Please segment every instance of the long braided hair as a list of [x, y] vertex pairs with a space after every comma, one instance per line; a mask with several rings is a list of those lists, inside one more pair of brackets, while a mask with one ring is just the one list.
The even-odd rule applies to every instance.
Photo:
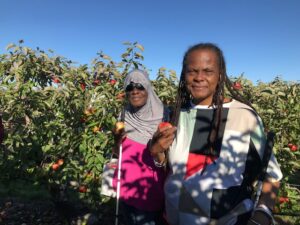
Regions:
[[233, 85], [227, 75], [226, 69], [226, 65], [222, 50], [216, 45], [211, 43], [201, 43], [193, 46], [188, 49], [185, 54], [183, 59], [182, 68], [178, 89], [175, 108], [172, 117], [171, 122], [174, 126], [178, 125], [179, 116], [181, 109], [190, 109], [190, 103], [192, 99], [191, 95], [187, 89], [186, 84], [185, 75], [188, 63], [187, 61], [188, 57], [192, 52], [200, 50], [210, 50], [216, 53], [218, 60], [219, 66], [220, 76], [212, 101], [211, 105], [214, 109], [213, 118], [209, 135], [208, 142], [210, 150], [214, 149], [218, 135], [219, 130], [221, 122], [222, 111], [223, 107], [224, 94], [225, 85], [228, 90], [233, 98], [248, 105], [253, 108], [251, 104], [241, 95], [234, 88], [233, 90]]

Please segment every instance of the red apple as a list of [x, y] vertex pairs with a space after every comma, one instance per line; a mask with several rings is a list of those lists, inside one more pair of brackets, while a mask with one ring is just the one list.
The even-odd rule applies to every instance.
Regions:
[[112, 85], [116, 85], [115, 84], [117, 81], [113, 79], [111, 81], [110, 79], [110, 84]]
[[59, 164], [55, 163], [52, 165], [52, 169], [55, 171], [58, 170], [59, 166]]
[[235, 90], [239, 90], [243, 88], [242, 87], [241, 83], [236, 81], [236, 82], [233, 83], [233, 87]]
[[165, 127], [167, 127], [171, 128], [173, 126], [168, 122], [161, 122], [158, 126], [159, 130], [160, 130]]
[[56, 77], [52, 77], [52, 81], [55, 83], [60, 83], [60, 80]]
[[100, 80], [96, 79], [98, 80], [94, 80], [93, 82], [93, 86], [94, 84], [95, 86], [100, 84]]
[[85, 185], [81, 185], [79, 188], [79, 192], [82, 193], [86, 193], [87, 191], [87, 187]]
[[58, 165], [60, 166], [64, 164], [64, 160], [63, 159], [59, 159], [57, 162]]
[[292, 145], [290, 148], [291, 151], [297, 151], [298, 147], [297, 145]]
[[288, 202], [289, 202], [289, 198], [287, 197], [279, 197], [279, 203], [282, 204]]
[[86, 87], [85, 83], [80, 83], [80, 86], [83, 91], [84, 91]]

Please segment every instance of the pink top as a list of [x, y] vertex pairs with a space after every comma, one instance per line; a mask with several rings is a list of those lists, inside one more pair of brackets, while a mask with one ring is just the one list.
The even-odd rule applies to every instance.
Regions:
[[[134, 207], [141, 210], [150, 211], [157, 211], [163, 209], [164, 201], [164, 197], [163, 188], [165, 177], [165, 173], [164, 168], [159, 168], [154, 165], [153, 159], [145, 145], [134, 141], [128, 138], [123, 141], [122, 145], [123, 149], [121, 171], [121, 178], [120, 199], [124, 201], [125, 203]], [[116, 190], [117, 184], [117, 169], [114, 175], [113, 186]]]

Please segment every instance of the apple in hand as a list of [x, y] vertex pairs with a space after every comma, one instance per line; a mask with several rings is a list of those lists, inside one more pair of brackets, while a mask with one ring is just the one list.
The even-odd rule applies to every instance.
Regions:
[[117, 122], [115, 126], [116, 133], [120, 133], [121, 131], [125, 129], [125, 126], [124, 122]]
[[161, 122], [158, 126], [159, 131], [160, 131], [165, 127], [172, 128], [173, 126], [168, 122]]

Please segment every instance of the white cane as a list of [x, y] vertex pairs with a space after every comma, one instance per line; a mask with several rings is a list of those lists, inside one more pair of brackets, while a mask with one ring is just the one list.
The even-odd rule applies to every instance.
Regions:
[[121, 142], [119, 149], [119, 158], [118, 163], [117, 180], [117, 185], [116, 202], [116, 208], [115, 221], [115, 225], [118, 225], [119, 209], [119, 205], [120, 189], [121, 172], [122, 150], [122, 144]]

